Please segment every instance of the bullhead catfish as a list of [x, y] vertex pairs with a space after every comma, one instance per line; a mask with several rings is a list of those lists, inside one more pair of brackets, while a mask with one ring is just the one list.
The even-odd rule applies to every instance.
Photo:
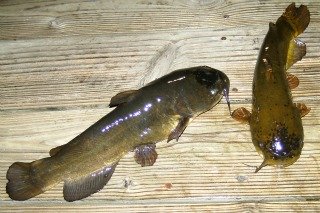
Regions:
[[206, 66], [200, 66], [175, 71], [158, 79], [153, 81], [140, 89], [122, 92], [111, 98], [109, 107], [117, 107], [68, 143], [50, 150], [50, 157], [37, 160], [30, 163], [16, 162], [11, 165], [7, 172], [8, 182], [6, 188], [8, 195], [14, 200], [26, 200], [44, 192], [63, 181], [63, 193], [65, 200], [70, 201], [80, 200], [102, 189], [107, 183], [111, 177], [119, 160], [130, 151], [134, 151], [134, 159], [142, 166], [150, 166], [154, 164], [157, 158], [157, 154], [154, 143], [167, 139], [168, 143], [171, 139], [178, 139], [192, 119], [200, 114], [209, 110], [219, 102], [224, 94], [230, 110], [228, 97], [229, 89], [229, 79], [223, 72]]
[[252, 113], [244, 108], [238, 108], [232, 113], [232, 117], [240, 121], [249, 123], [253, 143], [256, 149], [264, 158], [263, 162], [256, 170], [257, 173], [261, 168], [268, 165], [273, 166], [285, 167], [290, 165], [297, 161], [302, 151], [304, 140], [303, 128], [301, 118], [311, 110], [303, 104], [293, 104], [290, 88], [291, 90], [298, 86], [299, 82], [298, 77], [290, 74], [285, 71], [306, 54], [306, 45], [301, 41], [295, 38], [307, 28], [310, 20], [310, 15], [306, 6], [302, 5], [297, 9], [292, 2], [286, 9], [282, 16], [274, 23], [269, 23], [269, 30], [262, 45], [257, 63], [255, 68], [252, 91], [253, 95], [252, 102]]

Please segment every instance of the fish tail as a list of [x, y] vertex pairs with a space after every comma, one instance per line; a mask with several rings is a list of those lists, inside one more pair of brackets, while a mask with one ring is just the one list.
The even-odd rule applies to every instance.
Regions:
[[42, 159], [30, 163], [16, 162], [12, 164], [9, 168], [7, 172], [6, 179], [7, 177], [8, 181], [6, 188], [6, 191], [10, 198], [14, 200], [18, 200], [21, 201], [29, 199], [44, 192], [41, 182], [38, 181], [38, 179], [35, 174], [35, 168], [42, 160]]
[[306, 5], [301, 5], [297, 8], [294, 3], [293, 3], [288, 6], [283, 14], [277, 21], [276, 25], [279, 26], [283, 26], [282, 23], [283, 21], [290, 24], [290, 25], [292, 29], [293, 36], [296, 37], [300, 34], [306, 29], [309, 24], [310, 20], [310, 13]]

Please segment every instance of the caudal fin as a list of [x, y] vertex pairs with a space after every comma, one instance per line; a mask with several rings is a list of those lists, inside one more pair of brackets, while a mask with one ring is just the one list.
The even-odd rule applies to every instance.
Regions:
[[30, 163], [14, 162], [9, 168], [7, 172], [6, 179], [7, 177], [8, 181], [6, 188], [6, 191], [9, 196], [11, 199], [21, 201], [29, 199], [33, 197], [42, 193], [43, 193], [42, 189], [37, 184], [32, 174], [32, 163]]
[[282, 16], [278, 19], [276, 24], [277, 26], [282, 25], [283, 20], [284, 21], [288, 23], [289, 23], [293, 30], [293, 36], [296, 37], [300, 34], [308, 27], [310, 20], [310, 13], [307, 7], [308, 6], [302, 5], [300, 7], [296, 8], [295, 3], [291, 3], [286, 9]]

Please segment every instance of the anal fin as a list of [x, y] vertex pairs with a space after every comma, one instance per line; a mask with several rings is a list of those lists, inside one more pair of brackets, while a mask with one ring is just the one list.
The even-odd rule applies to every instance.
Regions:
[[63, 190], [64, 199], [70, 202], [82, 199], [91, 195], [97, 192], [103, 188], [107, 183], [110, 179], [117, 165], [117, 163], [111, 166], [105, 167], [79, 179], [65, 180]]
[[135, 161], [143, 167], [146, 166], [152, 166], [155, 162], [157, 158], [158, 155], [155, 149], [157, 145], [153, 144], [147, 144], [145, 145], [141, 145], [135, 148], [135, 153], [134, 155]]

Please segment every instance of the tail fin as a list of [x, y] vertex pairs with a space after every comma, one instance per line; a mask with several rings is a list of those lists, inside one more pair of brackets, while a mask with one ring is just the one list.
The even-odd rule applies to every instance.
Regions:
[[276, 24], [277, 26], [282, 25], [282, 21], [289, 23], [293, 30], [293, 36], [296, 37], [300, 34], [306, 29], [309, 24], [310, 20], [310, 14], [308, 9], [307, 6], [303, 5], [297, 8], [295, 7], [295, 3], [291, 3], [286, 9], [282, 16], [278, 19]]
[[9, 182], [7, 183], [6, 190], [10, 198], [14, 200], [18, 200], [21, 201], [29, 199], [33, 197], [42, 193], [43, 193], [41, 187], [37, 185], [35, 180], [32, 174], [33, 174], [32, 169], [32, 163], [30, 163], [14, 162], [9, 168], [6, 176]]

